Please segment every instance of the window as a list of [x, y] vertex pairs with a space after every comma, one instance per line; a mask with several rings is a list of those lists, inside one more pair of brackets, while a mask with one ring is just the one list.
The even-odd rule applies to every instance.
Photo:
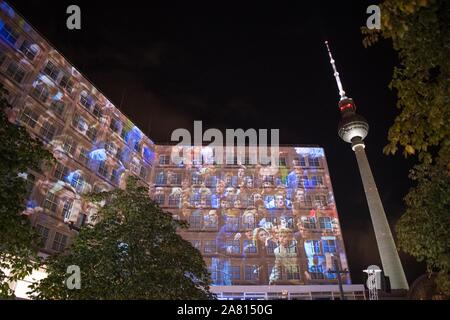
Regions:
[[87, 136], [91, 142], [95, 142], [97, 135], [97, 129], [93, 126], [89, 127], [89, 128], [86, 133]]
[[61, 79], [60, 84], [60, 86], [64, 89], [69, 93], [71, 93], [73, 89], [74, 82], [72, 81], [68, 75], [64, 75]]
[[312, 217], [302, 217], [302, 219], [303, 227], [307, 229], [316, 229], [316, 218]]
[[111, 175], [110, 180], [114, 183], [118, 183], [119, 176], [119, 172], [118, 169], [113, 169], [111, 173]]
[[206, 180], [205, 184], [207, 188], [208, 187], [211, 188], [215, 188], [217, 184], [217, 177], [215, 176], [209, 176]]
[[311, 179], [311, 185], [314, 187], [318, 186], [322, 186], [324, 185], [323, 181], [323, 177], [321, 176], [312, 176]]
[[7, 71], [6, 69], [6, 74], [13, 79], [18, 83], [21, 83], [26, 74], [25, 70], [21, 67], [14, 61], [12, 61], [8, 66]]
[[96, 104], [94, 107], [93, 112], [94, 116], [99, 119], [100, 118], [102, 117], [103, 113], [102, 114], [102, 109], [100, 105]]
[[181, 173], [173, 173], [171, 176], [171, 184], [176, 185], [181, 185], [181, 177], [182, 179]]
[[269, 241], [267, 244], [267, 254], [274, 254], [274, 251], [277, 246], [277, 244], [273, 241]]
[[326, 229], [331, 230], [332, 228], [332, 221], [331, 217], [319, 217], [319, 224], [321, 229]]
[[32, 110], [29, 106], [25, 108], [22, 114], [20, 119], [23, 123], [31, 128], [33, 128], [35, 127], [39, 117], [37, 113]]
[[76, 149], [76, 145], [77, 146], [73, 139], [70, 137], [66, 137], [63, 143], [62, 148], [64, 151], [72, 155], [73, 155]]
[[245, 268], [245, 280], [250, 281], [254, 281], [259, 279], [259, 270], [258, 266], [254, 265], [246, 265]]
[[53, 193], [52, 192], [48, 192], [46, 198], [44, 199], [43, 208], [44, 208], [55, 214], [58, 206], [58, 202], [59, 200], [57, 196]]
[[228, 232], [235, 232], [239, 230], [239, 217], [237, 217], [226, 215], [225, 218], [225, 231]]
[[189, 228], [192, 229], [201, 229], [202, 225], [202, 215], [200, 212], [194, 211], [190, 216], [188, 221], [189, 223]]
[[315, 198], [315, 205], [321, 207], [326, 207], [328, 205], [327, 201], [327, 197], [324, 195], [316, 195]]
[[181, 198], [179, 194], [171, 194], [169, 197], [169, 206], [172, 207], [180, 207], [180, 204]]
[[310, 156], [308, 158], [308, 163], [310, 167], [320, 167], [319, 157], [318, 159], [318, 157]]
[[105, 161], [102, 161], [99, 163], [98, 172], [101, 176], [106, 177], [108, 176], [108, 169], [106, 164]]
[[42, 240], [43, 246], [45, 248], [49, 235], [49, 228], [47, 228], [41, 225], [37, 224], [36, 227], [36, 231], [40, 236]]
[[287, 280], [299, 280], [300, 278], [300, 273], [299, 266], [295, 265], [287, 265], [286, 268]]
[[165, 173], [162, 171], [158, 173], [157, 172], [156, 177], [155, 184], [158, 185], [165, 185], [166, 183], [166, 179], [167, 181]]
[[55, 80], [57, 80], [59, 73], [59, 69], [50, 61], [48, 61], [47, 64], [44, 69], [43, 72], [47, 75], [52, 79]]
[[160, 155], [159, 158], [159, 164], [162, 165], [166, 165], [170, 164], [170, 156], [168, 155]]
[[120, 134], [121, 128], [121, 122], [119, 120], [115, 119], [111, 119], [110, 125], [110, 129], [114, 132]]
[[72, 125], [78, 130], [83, 133], [84, 133], [87, 131], [88, 127], [87, 121], [81, 116], [79, 114], [75, 114], [72, 120]]
[[311, 278], [311, 279], [316, 280], [324, 279], [325, 278], [323, 273], [323, 269], [322, 265], [313, 265], [309, 267], [309, 271]]
[[250, 240], [244, 240], [243, 245], [244, 250], [243, 248], [244, 253], [249, 254], [256, 254], [257, 252], [257, 247], [255, 245], [254, 241]]
[[8, 42], [13, 45], [16, 43], [18, 38], [19, 38], [19, 34], [8, 25], [6, 24], [4, 24], [0, 29], [0, 35]]
[[68, 175], [69, 169], [60, 163], [57, 163], [54, 174], [54, 177], [59, 180], [65, 180], [65, 179]]
[[62, 213], [62, 217], [63, 215], [64, 219], [69, 219], [71, 214], [73, 204], [73, 200], [69, 199], [67, 199], [64, 203]]
[[191, 179], [191, 183], [194, 185], [200, 185], [202, 182], [202, 177], [201, 175], [197, 173], [193, 173]]
[[43, 137], [45, 139], [50, 142], [53, 138], [55, 134], [56, 129], [50, 121], [47, 121], [43, 123], [41, 128], [40, 133]]
[[86, 149], [82, 148], [80, 150], [79, 159], [84, 165], [88, 165], [89, 161], [88, 152]]
[[286, 166], [287, 164], [286, 157], [280, 157], [279, 160], [279, 166]]
[[217, 252], [216, 240], [205, 240], [204, 243], [204, 253], [207, 254], [212, 254]]
[[80, 173], [75, 173], [74, 172], [70, 182], [71, 186], [78, 192], [80, 192], [83, 190], [84, 184], [84, 180]]
[[273, 185], [274, 183], [274, 176], [272, 175], [265, 175], [267, 176], [263, 176], [263, 183], [267, 185]]
[[79, 216], [79, 226], [81, 227], [85, 225], [87, 220], [87, 214], [83, 213], [80, 213]]
[[241, 278], [241, 270], [240, 266], [231, 266], [231, 280], [240, 280]]
[[57, 115], [61, 117], [63, 116], [64, 111], [65, 107], [65, 103], [63, 101], [59, 100], [52, 100], [50, 107], [55, 113]]
[[311, 208], [313, 207], [312, 203], [312, 199], [310, 195], [306, 195], [304, 199], [305, 205], [307, 208]]
[[110, 154], [114, 155], [116, 152], [116, 147], [114, 143], [112, 142], [106, 142], [104, 146], [105, 147], [105, 151], [109, 154]]
[[38, 48], [36, 44], [32, 44], [30, 41], [26, 40], [25, 39], [19, 49], [29, 60], [33, 61], [36, 56], [38, 52]]
[[336, 242], [335, 240], [323, 239], [322, 238], [323, 252], [326, 253], [336, 253], [337, 249], [336, 248]]
[[320, 241], [318, 240], [306, 240], [304, 244], [305, 250], [307, 257], [311, 257], [315, 255], [321, 254], [320, 243]]
[[156, 194], [154, 198], [154, 200], [159, 206], [163, 206], [165, 202], [165, 195], [163, 194]]
[[43, 103], [45, 103], [47, 100], [50, 94], [48, 89], [46, 85], [42, 84], [35, 86], [31, 93], [32, 96]]
[[86, 91], [83, 91], [80, 95], [80, 102], [85, 108], [89, 110], [91, 107], [93, 103], [93, 101], [92, 97], [87, 94]]
[[228, 253], [235, 254], [239, 254], [241, 253], [240, 242], [239, 240], [227, 240], [225, 246], [226, 244], [227, 252]]
[[54, 238], [52, 249], [56, 251], [63, 251], [65, 248], [67, 244], [67, 236], [62, 234], [58, 232], [56, 232]]

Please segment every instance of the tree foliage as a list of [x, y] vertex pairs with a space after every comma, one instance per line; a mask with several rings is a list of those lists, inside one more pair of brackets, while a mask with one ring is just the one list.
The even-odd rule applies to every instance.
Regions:
[[394, 69], [392, 81], [390, 87], [396, 91], [398, 98], [397, 106], [400, 112], [389, 131], [388, 136], [389, 143], [383, 151], [387, 154], [395, 154], [400, 148], [405, 156], [417, 155], [420, 163], [411, 170], [410, 176], [416, 184], [405, 197], [406, 211], [397, 224], [397, 231], [400, 248], [420, 260], [426, 261], [429, 271], [439, 271], [438, 286], [445, 294], [450, 294], [450, 279], [449, 275], [450, 255], [449, 183], [450, 175], [450, 89], [449, 85], [450, 65], [450, 34], [449, 30], [450, 12], [450, 2], [443, 0], [385, 0], [380, 4], [382, 26], [380, 30], [370, 30], [363, 28], [363, 32], [366, 36], [363, 42], [366, 46], [374, 45], [381, 38], [390, 40], [399, 57], [400, 65]]
[[[99, 204], [99, 209], [94, 219], [94, 224], [83, 228], [65, 253], [49, 258], [46, 264], [48, 277], [34, 285], [33, 291], [37, 299], [206, 299], [212, 297], [209, 291], [209, 274], [200, 252], [176, 233], [177, 229], [186, 227], [185, 223], [173, 219], [170, 213], [165, 212], [151, 200], [148, 194], [148, 188], [140, 186], [137, 178], [129, 177], [125, 191], [119, 188], [109, 192], [96, 193], [89, 195], [89, 200]], [[81, 289], [68, 289], [65, 283], [67, 267], [71, 265], [79, 266], [81, 273]]]
[[29, 168], [39, 171], [44, 162], [51, 161], [52, 155], [44, 147], [41, 142], [31, 137], [24, 127], [11, 123], [5, 113], [10, 106], [6, 98], [7, 94], [4, 88], [0, 86], [0, 216], [0, 298], [12, 297], [13, 293], [9, 287], [9, 283], [22, 278], [31, 273], [38, 263], [37, 250], [40, 240], [33, 230], [26, 215], [21, 214], [25, 209], [27, 193], [26, 184], [26, 178], [20, 174], [26, 173]]

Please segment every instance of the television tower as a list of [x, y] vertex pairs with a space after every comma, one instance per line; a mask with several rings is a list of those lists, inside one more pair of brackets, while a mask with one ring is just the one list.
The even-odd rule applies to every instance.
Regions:
[[337, 84], [339, 90], [340, 100], [338, 105], [341, 113], [341, 119], [338, 126], [338, 133], [341, 139], [348, 143], [351, 143], [352, 149], [355, 153], [369, 209], [384, 273], [389, 278], [392, 289], [407, 289], [409, 288], [390, 228], [386, 216], [375, 182], [365, 151], [365, 144], [363, 140], [367, 136], [369, 129], [369, 125], [365, 118], [356, 113], [356, 107], [352, 99], [347, 97], [342, 85], [338, 72], [327, 41], [325, 41]]

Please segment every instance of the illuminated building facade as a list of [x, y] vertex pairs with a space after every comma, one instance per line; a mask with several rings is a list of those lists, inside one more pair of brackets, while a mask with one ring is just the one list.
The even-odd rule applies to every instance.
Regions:
[[[127, 176], [134, 175], [150, 188], [151, 195], [159, 205], [172, 213], [175, 218], [184, 219], [190, 223], [190, 228], [180, 233], [201, 251], [211, 272], [214, 291], [222, 298], [233, 297], [267, 298], [281, 296], [313, 298], [313, 292], [328, 298], [338, 293], [336, 274], [327, 272], [338, 267], [343, 270], [348, 267], [329, 174], [323, 149], [318, 147], [280, 147], [280, 162], [274, 171], [265, 166], [248, 164], [245, 160], [241, 163], [217, 165], [204, 158], [198, 162], [174, 165], [170, 156], [173, 146], [155, 144], [147, 137], [97, 89], [5, 2], [0, 1], [0, 82], [8, 93], [8, 100], [12, 107], [8, 115], [11, 121], [25, 126], [31, 134], [44, 142], [58, 160], [55, 165], [40, 172], [29, 171], [27, 177], [29, 190], [26, 213], [32, 224], [44, 239], [43, 255], [48, 255], [64, 250], [83, 225], [89, 222], [95, 208], [81, 198], [84, 193], [123, 187]], [[363, 286], [350, 284], [350, 276], [346, 275], [344, 289], [353, 299], [363, 297]], [[192, 152], [204, 152], [207, 148], [192, 148]]]

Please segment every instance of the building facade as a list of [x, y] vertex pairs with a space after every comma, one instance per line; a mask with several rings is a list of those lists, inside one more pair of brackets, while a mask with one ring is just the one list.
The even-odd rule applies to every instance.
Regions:
[[[269, 291], [276, 296], [286, 291], [288, 296], [303, 284], [302, 294], [319, 290], [317, 285], [327, 285], [337, 291], [337, 275], [329, 270], [348, 269], [344, 246], [327, 165], [323, 149], [318, 147], [280, 147], [279, 163], [272, 167], [259, 164], [250, 165], [246, 159], [228, 164], [218, 165], [208, 159], [209, 147], [193, 148], [190, 152], [202, 155], [198, 161], [174, 165], [170, 156], [174, 146], [156, 145], [40, 35], [5, 2], [0, 1], [0, 82], [6, 90], [11, 108], [8, 114], [10, 121], [25, 126], [32, 135], [43, 141], [56, 158], [56, 164], [39, 172], [28, 171], [28, 196], [26, 214], [44, 240], [43, 255], [50, 255], [64, 250], [95, 212], [95, 208], [81, 198], [84, 193], [123, 187], [127, 177], [133, 175], [149, 188], [150, 194], [161, 207], [172, 213], [175, 218], [188, 220], [190, 229], [181, 231], [181, 235], [201, 251], [210, 270], [213, 284], [219, 296], [226, 298], [226, 291], [233, 292], [233, 297], [243, 294], [258, 296], [260, 287], [266, 297]], [[351, 285], [348, 273], [344, 279], [346, 291], [360, 298], [363, 287]]]

